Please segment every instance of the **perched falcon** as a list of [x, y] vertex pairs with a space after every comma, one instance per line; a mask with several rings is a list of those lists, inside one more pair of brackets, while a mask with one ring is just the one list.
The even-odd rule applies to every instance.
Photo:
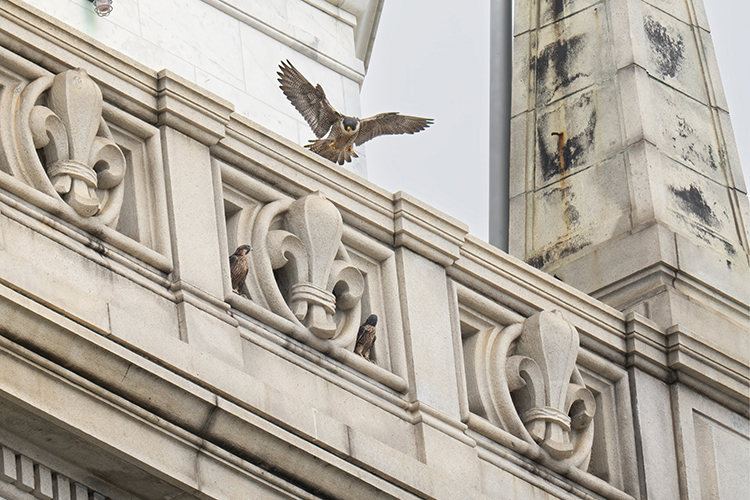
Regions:
[[247, 253], [251, 251], [252, 247], [249, 245], [240, 245], [229, 258], [230, 264], [230, 269], [232, 288], [235, 293], [241, 294], [240, 288], [244, 283], [248, 272]]
[[355, 353], [360, 355], [369, 361], [374, 362], [370, 357], [371, 350], [376, 339], [376, 332], [377, 316], [373, 314], [367, 318], [364, 324], [360, 327], [357, 335], [357, 339], [354, 351]]
[[345, 162], [351, 162], [352, 157], [359, 157], [352, 148], [360, 145], [380, 135], [399, 134], [412, 134], [428, 127], [433, 123], [432, 119], [401, 115], [396, 112], [383, 113], [362, 120], [358, 118], [343, 115], [335, 110], [327, 100], [324, 90], [319, 84], [314, 87], [288, 60], [280, 63], [279, 80], [281, 89], [292, 104], [303, 116], [318, 139], [312, 140], [305, 146], [321, 156], [341, 165]]

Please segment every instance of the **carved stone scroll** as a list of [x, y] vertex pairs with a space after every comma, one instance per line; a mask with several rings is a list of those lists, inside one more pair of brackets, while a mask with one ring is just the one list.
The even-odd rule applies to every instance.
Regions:
[[14, 176], [48, 195], [59, 198], [72, 208], [81, 218], [98, 217], [105, 225], [116, 226], [122, 203], [126, 162], [123, 153], [115, 143], [108, 127], [102, 117], [103, 102], [100, 89], [83, 69], [65, 71], [59, 75], [41, 77], [27, 85], [16, 87], [14, 94], [13, 117], [1, 117], [14, 131], [16, 150], [10, 157], [10, 170]]
[[530, 317], [522, 323], [478, 333], [466, 343], [466, 366], [469, 377], [469, 397], [472, 410], [481, 412], [490, 422], [526, 441], [539, 446], [555, 459], [568, 462], [573, 466], [586, 469], [590, 456], [594, 430], [592, 421], [596, 408], [594, 396], [586, 387], [575, 365], [579, 347], [579, 337], [575, 327], [564, 319], [559, 312], [545, 311]]
[[354, 345], [360, 320], [360, 301], [364, 291], [364, 279], [360, 271], [353, 265], [342, 242], [343, 224], [339, 211], [322, 193], [317, 192], [294, 201], [283, 200], [270, 203], [261, 209], [254, 220], [252, 234], [253, 251], [247, 257], [253, 272], [248, 274], [247, 285], [252, 299], [276, 313], [306, 328], [319, 338], [329, 340], [346, 349]]

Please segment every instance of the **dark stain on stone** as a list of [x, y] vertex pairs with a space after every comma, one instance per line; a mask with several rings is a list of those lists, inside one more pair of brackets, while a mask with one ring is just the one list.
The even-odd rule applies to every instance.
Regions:
[[706, 148], [708, 158], [707, 162], [709, 165], [713, 170], [717, 170], [718, 168], [717, 162], [714, 156], [714, 153], [713, 148], [711, 145], [707, 145]]
[[568, 226], [577, 226], [580, 219], [580, 214], [575, 206], [568, 202], [565, 205], [564, 213], [566, 222], [567, 222]]
[[730, 271], [732, 268], [732, 262], [730, 260], [726, 260], [727, 267]]
[[568, 256], [573, 254], [590, 245], [592, 243], [578, 238], [574, 238], [570, 240], [558, 242], [546, 251], [527, 260], [526, 262], [530, 265], [538, 269], [542, 269], [551, 262], [556, 262], [563, 259]]
[[557, 187], [546, 191], [541, 195], [545, 200], [552, 196], [559, 196], [563, 207], [563, 213], [566, 226], [569, 232], [578, 225], [580, 218], [580, 214], [576, 207], [572, 203], [576, 198], [575, 194], [572, 190], [571, 186], [567, 186], [559, 188]]
[[[725, 253], [731, 257], [737, 257], [737, 252], [734, 246], [719, 235], [700, 226], [693, 225], [693, 234], [710, 246], [716, 246], [717, 243], [723, 245]], [[731, 269], [731, 261], [727, 260], [728, 265]]]
[[554, 19], [558, 18], [562, 15], [564, 7], [565, 1], [563, 0], [553, 0], [553, 13]]
[[[682, 160], [693, 165], [706, 164], [713, 170], [717, 170], [719, 165], [715, 156], [714, 149], [710, 144], [704, 144], [701, 150], [697, 150], [696, 146], [701, 147], [695, 141], [700, 139], [696, 137], [695, 131], [682, 116], [677, 115], [677, 136], [683, 139], [687, 139], [689, 141], [682, 141], [683, 144], [687, 142], [687, 146], [679, 156]], [[677, 142], [677, 137], [672, 137], [673, 142]], [[681, 146], [677, 145], [674, 147], [678, 148]]]
[[[557, 175], [563, 175], [568, 171], [585, 165], [587, 155], [593, 144], [597, 119], [596, 109], [593, 107], [583, 131], [575, 136], [565, 139], [564, 143], [560, 145], [559, 136], [541, 137], [550, 127], [546, 126], [550, 115], [543, 116], [540, 120], [538, 131], [540, 144], [539, 151], [542, 176], [544, 181], [548, 181]], [[590, 95], [586, 100], [590, 103]]]
[[[725, 250], [728, 254], [733, 256], [737, 254], [736, 250], [733, 245], [726, 241], [723, 241], [725, 248]], [[731, 266], [731, 262], [730, 264], [730, 268]]]
[[702, 192], [695, 184], [691, 184], [689, 188], [676, 188], [670, 185], [669, 190], [679, 199], [681, 207], [696, 216], [706, 225], [712, 227], [718, 226], [719, 222], [711, 208], [707, 203]]
[[585, 35], [581, 34], [567, 39], [560, 39], [544, 47], [536, 60], [536, 71], [540, 102], [546, 104], [560, 88], [567, 87], [579, 78], [588, 76], [588, 74], [581, 72], [570, 74], [574, 59], [579, 55], [585, 40]]
[[683, 117], [677, 116], [678, 129], [677, 130], [679, 136], [683, 138], [687, 138], [694, 133], [694, 129], [689, 125]]
[[674, 78], [684, 59], [684, 42], [682, 36], [678, 34], [672, 36], [666, 28], [652, 17], [647, 15], [644, 22], [644, 27], [646, 35], [656, 58], [659, 73], [664, 77], [668, 76]]

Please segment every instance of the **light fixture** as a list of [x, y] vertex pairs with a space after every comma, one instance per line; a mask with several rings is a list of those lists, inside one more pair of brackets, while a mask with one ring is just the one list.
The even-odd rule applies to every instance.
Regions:
[[94, 5], [94, 11], [98, 16], [103, 17], [109, 15], [113, 9], [112, 4], [112, 0], [90, 0]]

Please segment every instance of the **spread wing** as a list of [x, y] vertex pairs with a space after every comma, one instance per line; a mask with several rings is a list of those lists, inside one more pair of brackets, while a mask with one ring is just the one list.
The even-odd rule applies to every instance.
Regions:
[[322, 137], [327, 133], [331, 126], [339, 118], [339, 113], [330, 105], [320, 84], [315, 87], [287, 60], [281, 62], [278, 73], [281, 90], [293, 105], [302, 115], [318, 138]]
[[412, 134], [420, 131], [430, 126], [434, 121], [431, 119], [402, 115], [396, 112], [388, 112], [379, 114], [361, 121], [360, 124], [360, 129], [355, 141], [355, 145], [360, 145], [375, 137], [382, 135], [399, 134]]

